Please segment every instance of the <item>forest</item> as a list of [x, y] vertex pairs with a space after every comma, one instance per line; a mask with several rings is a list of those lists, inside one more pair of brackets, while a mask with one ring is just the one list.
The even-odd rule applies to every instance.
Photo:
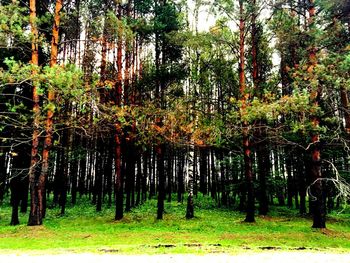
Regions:
[[346, 0], [41, 0], [0, 0], [0, 208], [10, 203], [11, 209], [7, 224], [18, 225], [20, 215], [25, 213], [28, 227], [49, 223], [50, 210], [59, 208], [60, 215], [64, 216], [69, 208], [84, 200], [98, 213], [106, 209], [113, 209], [113, 220], [120, 221], [132, 210], [154, 199], [156, 220], [163, 220], [167, 202], [184, 203], [183, 217], [193, 219], [200, 208], [195, 203], [204, 198], [210, 199], [217, 208], [239, 211], [243, 222], [254, 223], [257, 216], [267, 216], [275, 205], [297, 211], [300, 216], [311, 216], [312, 228], [325, 229], [327, 216], [331, 211], [346, 212], [350, 199], [350, 107], [349, 103], [350, 71], [350, 2]]

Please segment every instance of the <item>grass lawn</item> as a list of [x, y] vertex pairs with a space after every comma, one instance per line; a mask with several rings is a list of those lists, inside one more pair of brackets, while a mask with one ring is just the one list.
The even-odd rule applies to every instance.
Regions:
[[272, 207], [270, 215], [265, 217], [257, 216], [256, 223], [250, 224], [242, 222], [244, 214], [226, 209], [219, 209], [208, 199], [202, 199], [196, 203], [194, 220], [185, 220], [185, 204], [180, 204], [176, 202], [166, 203], [165, 208], [166, 212], [163, 220], [156, 220], [156, 200], [152, 200], [126, 214], [124, 219], [120, 221], [114, 221], [114, 209], [105, 207], [102, 212], [96, 213], [94, 208], [86, 201], [80, 203], [74, 207], [68, 207], [66, 215], [61, 217], [58, 209], [49, 210], [43, 226], [35, 227], [26, 226], [28, 215], [20, 215], [20, 226], [9, 226], [11, 211], [10, 207], [5, 205], [0, 208], [0, 253], [81, 253], [79, 252], [139, 254], [176, 253], [238, 253], [243, 251], [272, 250], [315, 250], [335, 252], [350, 252], [350, 215], [347, 213], [339, 215], [335, 214], [328, 215], [327, 230], [316, 230], [311, 228], [312, 223], [310, 218], [298, 216], [297, 211], [283, 207]]

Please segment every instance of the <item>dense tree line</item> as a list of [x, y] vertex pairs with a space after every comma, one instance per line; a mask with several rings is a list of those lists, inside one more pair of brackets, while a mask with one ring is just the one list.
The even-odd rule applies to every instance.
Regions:
[[[63, 215], [68, 201], [75, 205], [77, 198], [87, 196], [100, 212], [104, 205], [115, 206], [115, 220], [121, 220], [124, 214], [148, 199], [158, 197], [157, 218], [162, 220], [165, 201], [187, 201], [186, 218], [193, 218], [196, 195], [210, 195], [218, 205], [232, 207], [246, 213], [245, 222], [254, 222], [256, 209], [260, 215], [266, 215], [275, 202], [313, 215], [313, 228], [326, 228], [326, 213], [349, 201], [349, 145], [350, 117], [348, 95], [350, 64], [350, 4], [344, 0], [297, 0], [267, 1], [254, 0], [186, 1], [162, 0], [86, 0], [2, 1], [0, 7], [0, 203], [11, 192], [12, 217], [11, 224], [18, 225], [18, 209], [25, 213], [30, 203], [28, 225], [41, 225], [47, 208], [59, 206]], [[203, 13], [216, 17], [216, 23], [207, 31], [200, 31], [199, 26], [203, 21]]]

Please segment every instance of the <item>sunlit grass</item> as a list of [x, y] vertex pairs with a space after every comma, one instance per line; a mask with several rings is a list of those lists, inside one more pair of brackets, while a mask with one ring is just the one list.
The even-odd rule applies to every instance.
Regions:
[[130, 254], [159, 253], [235, 253], [240, 251], [269, 249], [282, 250], [325, 250], [337, 252], [350, 251], [350, 220], [348, 214], [339, 216], [335, 214], [330, 215], [327, 224], [327, 230], [322, 231], [311, 228], [311, 219], [307, 217], [299, 217], [297, 211], [281, 207], [273, 207], [268, 217], [257, 216], [256, 223], [251, 224], [243, 223], [244, 214], [227, 209], [218, 209], [208, 198], [202, 198], [196, 202], [195, 218], [191, 220], [185, 220], [185, 204], [180, 204], [176, 202], [166, 203], [164, 220], [156, 220], [156, 200], [147, 201], [144, 205], [133, 209], [131, 213], [126, 213], [124, 219], [120, 221], [114, 221], [114, 208], [104, 208], [102, 212], [97, 213], [88, 200], [82, 201], [74, 207], [68, 207], [65, 216], [59, 216], [59, 209], [49, 209], [43, 226], [37, 227], [26, 227], [27, 215], [20, 215], [21, 226], [9, 226], [11, 211], [9, 206], [0, 207], [0, 249], [3, 253], [12, 251], [56, 253], [67, 252], [110, 252]]

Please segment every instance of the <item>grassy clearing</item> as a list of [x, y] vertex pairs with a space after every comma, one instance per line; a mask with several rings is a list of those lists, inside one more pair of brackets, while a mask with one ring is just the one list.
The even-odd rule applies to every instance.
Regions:
[[10, 207], [0, 207], [0, 253], [9, 253], [21, 251], [27, 253], [89, 252], [104, 253], [143, 254], [166, 253], [233, 253], [245, 251], [268, 250], [325, 250], [335, 252], [350, 252], [350, 224], [349, 213], [341, 216], [330, 215], [327, 225], [327, 230], [322, 231], [311, 229], [311, 219], [298, 217], [296, 211], [281, 207], [273, 207], [270, 216], [258, 217], [256, 223], [252, 224], [243, 223], [244, 214], [226, 209], [217, 209], [209, 200], [202, 199], [197, 204], [195, 213], [196, 217], [192, 220], [185, 220], [185, 204], [171, 203], [166, 203], [166, 213], [163, 220], [156, 220], [156, 200], [152, 200], [126, 214], [124, 219], [118, 222], [114, 221], [114, 208], [105, 208], [101, 213], [96, 213], [94, 208], [86, 201], [67, 209], [67, 216], [61, 217], [58, 210], [49, 210], [43, 226], [37, 227], [26, 227], [27, 215], [21, 215], [20, 219], [21, 225], [15, 227], [7, 225], [10, 221]]

